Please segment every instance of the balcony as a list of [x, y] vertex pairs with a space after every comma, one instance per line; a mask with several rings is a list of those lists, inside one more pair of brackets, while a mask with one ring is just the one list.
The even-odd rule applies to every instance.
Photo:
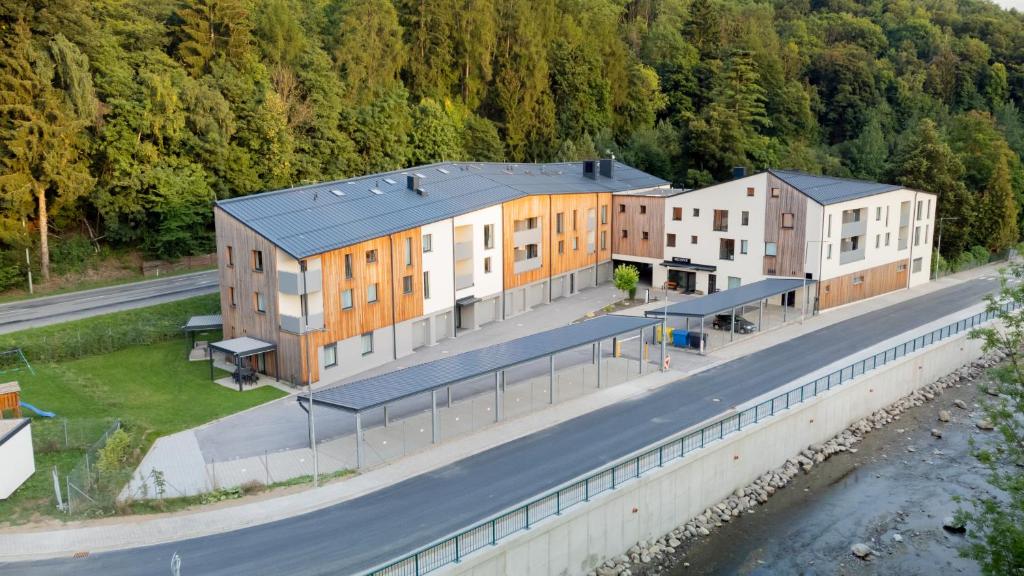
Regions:
[[515, 261], [513, 269], [514, 273], [517, 274], [526, 272], [540, 268], [542, 265], [541, 259], [538, 255], [537, 257], [523, 259]]
[[304, 322], [302, 317], [280, 314], [280, 326], [281, 330], [295, 334], [303, 334], [307, 332], [322, 330], [324, 327], [324, 316], [322, 312], [320, 313], [310, 314], [308, 317], [308, 323]]
[[850, 250], [840, 251], [840, 256], [839, 260], [841, 265], [862, 260], [865, 258], [865, 248], [862, 246], [855, 250]]
[[305, 274], [305, 279], [301, 272], [278, 271], [278, 281], [279, 291], [284, 294], [295, 295], [301, 295], [320, 292], [322, 288], [322, 273], [321, 269], [310, 269]]
[[474, 286], [474, 277], [472, 273], [466, 274], [456, 274], [455, 279], [455, 284], [456, 290], [459, 290], [472, 287]]
[[473, 244], [471, 240], [468, 241], [456, 242], [454, 246], [454, 255], [455, 261], [470, 260], [473, 256]]
[[847, 238], [855, 236], [864, 236], [866, 232], [867, 223], [866, 219], [862, 219], [852, 220], [848, 222], [844, 219], [841, 235], [842, 238]]
[[523, 246], [531, 244], [541, 244], [542, 232], [538, 226], [534, 228], [528, 228], [514, 232], [513, 241], [515, 246]]

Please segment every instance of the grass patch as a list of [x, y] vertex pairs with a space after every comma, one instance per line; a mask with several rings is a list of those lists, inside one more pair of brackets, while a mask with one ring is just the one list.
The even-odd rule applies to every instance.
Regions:
[[[59, 363], [33, 363], [37, 375], [21, 372], [17, 374], [22, 390], [22, 400], [59, 415], [55, 420], [33, 419], [33, 434], [37, 450], [36, 473], [8, 500], [0, 502], [0, 521], [25, 522], [38, 515], [61, 516], [55, 507], [50, 469], [56, 465], [60, 474], [67, 474], [84, 453], [81, 448], [63, 449], [62, 426], [60, 419], [67, 419], [70, 436], [82, 435], [86, 445], [98, 438], [107, 422], [118, 417], [137, 442], [139, 455], [145, 452], [157, 437], [184, 430], [283, 396], [283, 392], [271, 387], [263, 387], [240, 393], [212, 383], [207, 362], [187, 362], [185, 342], [180, 338], [148, 345], [128, 347], [115, 352]], [[215, 377], [219, 378], [227, 374], [216, 369]], [[32, 330], [45, 331], [51, 326]], [[175, 323], [182, 323], [180, 315]]]

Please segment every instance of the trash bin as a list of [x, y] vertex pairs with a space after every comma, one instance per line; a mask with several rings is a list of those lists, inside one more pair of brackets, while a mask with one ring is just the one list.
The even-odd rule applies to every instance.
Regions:
[[[702, 334], [698, 332], [689, 332], [687, 341], [688, 347], [695, 349], [699, 349], [700, 347]], [[707, 334], [703, 334], [703, 338], [705, 345], [705, 349], [707, 342]]]
[[[673, 327], [668, 327], [666, 331], [667, 333], [667, 337], [669, 342], [673, 342], [673, 336], [676, 331]], [[661, 331], [662, 327], [660, 325], [656, 325], [656, 342], [661, 344]]]
[[683, 348], [687, 346], [689, 332], [685, 330], [678, 330], [678, 329], [671, 333], [673, 346]]

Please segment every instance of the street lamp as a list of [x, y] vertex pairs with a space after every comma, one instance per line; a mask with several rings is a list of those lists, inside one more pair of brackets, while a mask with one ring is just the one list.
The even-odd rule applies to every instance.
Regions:
[[[943, 221], [948, 220], [959, 220], [959, 217], [940, 217], [938, 224], [939, 232], [937, 242], [937, 247], [936, 251], [941, 259], [942, 230]], [[938, 279], [940, 275], [938, 269], [935, 272], [935, 278]]]
[[665, 372], [667, 369], [665, 365], [665, 359], [667, 356], [667, 319], [668, 297], [668, 281], [666, 280], [662, 286], [664, 293], [663, 316], [661, 331], [661, 356], [662, 362], [661, 371]]
[[803, 279], [802, 286], [804, 301], [801, 314], [801, 323], [803, 323], [805, 318], [808, 299], [807, 288], [807, 274], [806, 270], [807, 264], [807, 257], [809, 252], [809, 248], [812, 243], [818, 243], [823, 244], [824, 240], [817, 239], [819, 240], [807, 240], [805, 244], [805, 250], [803, 266]]
[[307, 263], [304, 261], [300, 262], [304, 290], [300, 300], [302, 308], [303, 320], [302, 328], [305, 332], [306, 350], [305, 354], [307, 373], [308, 407], [308, 425], [314, 466], [313, 483], [314, 488], [318, 487], [319, 479], [318, 452], [316, 438], [314, 414], [314, 405], [312, 385], [311, 342], [310, 336], [307, 269]]

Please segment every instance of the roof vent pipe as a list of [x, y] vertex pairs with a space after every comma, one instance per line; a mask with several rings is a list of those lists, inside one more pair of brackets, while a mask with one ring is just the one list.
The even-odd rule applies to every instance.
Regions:
[[613, 178], [614, 174], [614, 159], [609, 158], [605, 158], [600, 160], [599, 168], [600, 170], [600, 175], [607, 178]]
[[732, 177], [734, 180], [746, 177], [746, 168], [742, 166], [737, 166], [732, 168]]
[[417, 191], [420, 187], [420, 176], [417, 174], [407, 175], [407, 188], [412, 191]]
[[597, 175], [597, 162], [594, 160], [583, 160], [583, 176], [592, 179], [596, 179]]

